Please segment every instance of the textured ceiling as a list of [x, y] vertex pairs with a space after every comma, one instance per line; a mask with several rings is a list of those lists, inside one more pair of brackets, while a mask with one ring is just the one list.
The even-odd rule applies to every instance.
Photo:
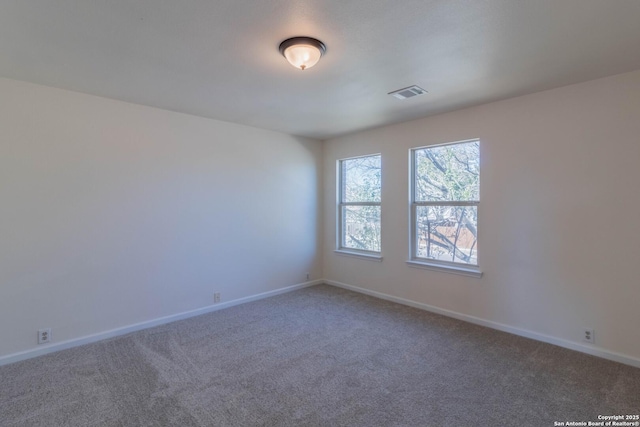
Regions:
[[[323, 139], [355, 131], [632, 70], [640, 69], [640, 0], [437, 0], [349, 0], [148, 0], [126, 1], [46, 0], [3, 0], [0, 4], [0, 76], [299, 135]], [[327, 45], [327, 53], [316, 67], [302, 72], [291, 67], [277, 51], [281, 40], [300, 35], [316, 37]], [[425, 88], [429, 94], [401, 101], [386, 94], [390, 91], [415, 84]]]

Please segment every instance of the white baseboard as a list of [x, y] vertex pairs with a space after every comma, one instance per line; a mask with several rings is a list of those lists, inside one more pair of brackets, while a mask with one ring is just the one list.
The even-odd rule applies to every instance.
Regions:
[[509, 333], [566, 348], [617, 362], [640, 368], [640, 359], [601, 348], [583, 345], [583, 344], [499, 323], [406, 299], [331, 280], [324, 280], [320, 279], [286, 287], [238, 299], [139, 323], [74, 339], [52, 344], [45, 347], [32, 349], [0, 357], [0, 366], [78, 346], [95, 342], [164, 324], [208, 313], [246, 303], [270, 297], [323, 283], [405, 305], [450, 317]]
[[193, 310], [159, 318], [123, 327], [102, 332], [49, 345], [45, 347], [32, 349], [0, 357], [0, 366], [75, 347], [149, 328], [176, 321], [216, 311], [238, 305], [274, 296], [311, 286], [324, 283], [324, 280], [314, 280], [254, 295]]
[[324, 280], [324, 283], [371, 296], [405, 305], [446, 316], [509, 333], [573, 350], [621, 363], [640, 368], [640, 359], [611, 351], [602, 348], [584, 345], [580, 343], [567, 340], [518, 328], [492, 321], [440, 308], [426, 304], [354, 286], [331, 280]]

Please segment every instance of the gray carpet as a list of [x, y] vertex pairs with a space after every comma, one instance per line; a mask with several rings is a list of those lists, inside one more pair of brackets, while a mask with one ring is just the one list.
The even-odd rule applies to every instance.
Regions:
[[325, 285], [321, 285], [42, 357], [0, 367], [0, 426], [479, 426], [552, 426], [555, 421], [595, 421], [599, 415], [640, 413], [640, 369], [634, 368]]

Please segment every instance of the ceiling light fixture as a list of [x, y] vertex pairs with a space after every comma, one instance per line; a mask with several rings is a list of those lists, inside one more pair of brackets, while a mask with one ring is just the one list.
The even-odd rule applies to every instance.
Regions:
[[287, 59], [290, 64], [299, 69], [304, 70], [313, 67], [319, 60], [321, 56], [325, 53], [326, 49], [325, 45], [320, 41], [316, 39], [308, 37], [294, 37], [283, 41], [280, 45], [279, 48], [280, 53]]

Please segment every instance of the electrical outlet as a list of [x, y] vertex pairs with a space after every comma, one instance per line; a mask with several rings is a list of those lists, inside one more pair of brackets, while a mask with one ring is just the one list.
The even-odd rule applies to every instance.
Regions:
[[215, 292], [217, 293], [214, 293], [214, 303], [219, 303], [221, 300], [221, 294], [219, 292]]
[[310, 279], [310, 274], [308, 271], [306, 274], [306, 280], [309, 281]]
[[594, 344], [593, 343], [595, 342], [594, 330], [589, 328], [585, 328], [583, 332], [583, 341]]
[[51, 328], [45, 328], [47, 329], [42, 329], [38, 330], [38, 344], [43, 344], [48, 343], [50, 342], [52, 338], [51, 333]]

